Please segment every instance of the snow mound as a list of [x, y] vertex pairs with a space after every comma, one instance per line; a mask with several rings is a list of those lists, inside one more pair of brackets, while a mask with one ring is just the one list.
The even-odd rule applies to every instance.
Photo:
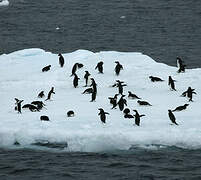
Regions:
[[[85, 151], [92, 152], [110, 150], [128, 150], [132, 147], [138, 146], [143, 147], [154, 144], [164, 146], [174, 146], [186, 148], [201, 148], [201, 112], [200, 114], [201, 100], [200, 96], [201, 88], [201, 69], [187, 69], [185, 73], [177, 73], [177, 68], [156, 62], [149, 57], [141, 53], [130, 52], [128, 53], [111, 51], [94, 53], [86, 50], [78, 50], [74, 52], [63, 54], [66, 63], [62, 69], [58, 62], [58, 55], [39, 49], [27, 49], [7, 54], [0, 55], [0, 98], [1, 102], [0, 115], [0, 147], [10, 147], [17, 142], [23, 147], [32, 147], [39, 145], [61, 147], [68, 151]], [[135, 93], [144, 100], [149, 102], [154, 106], [146, 107], [139, 106], [136, 101], [126, 98], [129, 110], [137, 109], [140, 114], [147, 115], [141, 119], [141, 126], [134, 126], [134, 119], [125, 119], [122, 112], [118, 109], [111, 109], [108, 98], [112, 96], [118, 92], [117, 88], [110, 87], [117, 79], [124, 81], [127, 85], [124, 89], [124, 94], [128, 95], [128, 91]], [[39, 99], [37, 97], [38, 93], [43, 90], [46, 96], [51, 87], [55, 87], [55, 94], [53, 94], [51, 101], [43, 101], [46, 105], [44, 109], [39, 112], [31, 112], [27, 110], [22, 110], [22, 114], [19, 114], [14, 110], [15, 102], [14, 98], [23, 99], [23, 105]], [[83, 77], [86, 70], [88, 70], [97, 83], [97, 98], [95, 102], [90, 102], [91, 98], [89, 94], [83, 95], [85, 81]], [[185, 111], [179, 112], [174, 112], [179, 126], [171, 125], [168, 115], [168, 109], [172, 109], [186, 103], [190, 104]], [[78, 69], [77, 74], [80, 79], [78, 88], [74, 88], [72, 84], [73, 77], [70, 77], [72, 66], [77, 62], [84, 64], [84, 68]], [[187, 90], [188, 86], [194, 87], [197, 93], [193, 98], [194, 102], [188, 102], [188, 99], [180, 96], [182, 92]], [[111, 114], [107, 116], [106, 124], [102, 124], [98, 115], [98, 108], [102, 108]], [[175, 82], [177, 91], [171, 91], [167, 84], [167, 80], [170, 75], [177, 81]], [[117, 77], [114, 72], [115, 62], [117, 60], [123, 65], [124, 68]], [[99, 74], [95, 68], [96, 64], [100, 61], [104, 61], [104, 74]], [[151, 75], [160, 77], [166, 81], [153, 83], [148, 77]], [[46, 115], [50, 117], [50, 122], [40, 121], [40, 115]], [[67, 110], [73, 110], [75, 113], [75, 117], [66, 117]], [[47, 73], [40, 70], [45, 66], [51, 64], [51, 69]]]
[[3, 0], [0, 2], [0, 6], [8, 6], [9, 5], [9, 1], [7, 0]]

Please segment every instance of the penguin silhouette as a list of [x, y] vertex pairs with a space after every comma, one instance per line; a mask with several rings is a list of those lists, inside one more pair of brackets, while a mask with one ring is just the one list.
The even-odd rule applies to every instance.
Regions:
[[135, 124], [138, 126], [140, 126], [140, 118], [146, 115], [143, 114], [141, 115], [140, 116], [137, 110], [132, 110], [135, 111], [136, 114], [134, 115], [135, 119]]
[[44, 95], [44, 91], [42, 91], [38, 94], [38, 98], [42, 98], [46, 95]]
[[173, 80], [171, 76], [169, 76], [168, 83], [168, 84], [171, 88], [172, 90], [176, 91], [174, 82], [176, 81], [174, 80]]
[[109, 114], [109, 113], [104, 111], [102, 108], [97, 109], [100, 111], [98, 115], [99, 115], [102, 123], [106, 123], [106, 114], [110, 115]]
[[115, 71], [116, 75], [119, 75], [120, 71], [123, 70], [123, 66], [117, 61], [115, 61], [116, 65], [115, 67]]
[[60, 54], [58, 54], [59, 58], [59, 62], [61, 68], [62, 67], [64, 66], [64, 57]]
[[77, 74], [74, 73], [73, 85], [76, 89], [78, 85], [78, 80], [81, 78], [78, 78]]
[[46, 101], [51, 99], [51, 95], [54, 94], [55, 94], [54, 89], [54, 87], [52, 87], [48, 94], [48, 96], [46, 100], [44, 101]]
[[21, 105], [22, 107], [21, 103], [25, 100], [20, 100], [16, 98], [15, 97], [16, 103], [15, 102], [16, 106], [16, 111], [17, 109], [18, 113], [21, 113], [21, 107], [22, 109]]
[[89, 77], [91, 74], [87, 71], [85, 71], [84, 80], [85, 78], [85, 87], [89, 86], [88, 85]]
[[99, 73], [103, 73], [103, 63], [104, 62], [100, 61], [95, 68], [96, 70], [98, 68]]
[[169, 120], [170, 118], [171, 122], [177, 125], [178, 125], [176, 121], [176, 119], [174, 115], [171, 110], [168, 110]]

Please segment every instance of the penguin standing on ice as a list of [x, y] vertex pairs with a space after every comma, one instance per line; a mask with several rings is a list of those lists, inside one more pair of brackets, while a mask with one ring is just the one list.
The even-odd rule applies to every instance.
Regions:
[[117, 104], [119, 105], [119, 108], [121, 112], [124, 108], [124, 105], [128, 106], [127, 105], [126, 99], [124, 99], [125, 95], [122, 95]]
[[180, 73], [181, 72], [185, 72], [185, 69], [186, 65], [184, 65], [182, 59], [179, 57], [176, 58], [177, 62], [177, 67], [179, 68], [177, 72]]
[[76, 89], [78, 85], [78, 80], [81, 79], [77, 76], [78, 75], [74, 73], [73, 85]]
[[117, 61], [115, 61], [116, 65], [115, 67], [115, 71], [116, 75], [119, 75], [120, 71], [123, 70], [123, 66]]
[[64, 57], [60, 54], [58, 54], [59, 58], [59, 63], [62, 68], [64, 65]]
[[16, 108], [15, 109], [19, 112], [17, 113], [21, 113], [21, 103], [25, 100], [20, 100], [16, 98], [15, 97], [16, 102], [15, 105], [16, 103]]
[[78, 66], [78, 63], [75, 63], [72, 68], [72, 72], [71, 76], [73, 76], [77, 70]]
[[117, 81], [117, 86], [119, 91], [119, 95], [120, 93], [122, 96], [123, 92], [123, 86], [128, 86], [126, 84], [122, 84], [125, 82], [117, 80], [116, 83]]
[[91, 74], [87, 71], [85, 71], [84, 80], [85, 78], [85, 86], [83, 87], [87, 87], [88, 85], [89, 77]]
[[135, 119], [135, 124], [138, 126], [140, 126], [140, 118], [146, 115], [143, 115], [145, 114], [140, 115], [137, 110], [132, 110], [135, 111], [136, 114], [134, 115]]
[[93, 88], [91, 96], [91, 101], [89, 102], [92, 102], [96, 100], [97, 91], [96, 93], [94, 90]]
[[97, 93], [97, 85], [94, 79], [92, 77], [91, 79], [92, 83], [91, 83], [90, 87], [92, 87], [94, 92]]
[[99, 73], [102, 73], [103, 75], [103, 63], [104, 62], [100, 61], [95, 68], [96, 70], [98, 68]]
[[182, 95], [183, 96], [184, 96], [185, 98], [186, 94], [189, 99], [189, 101], [192, 101], [190, 102], [194, 101], [192, 99], [193, 94], [195, 94], [197, 93], [193, 91], [196, 89], [191, 89], [191, 87], [188, 87], [187, 91], [183, 92]]
[[109, 113], [104, 111], [102, 108], [97, 109], [100, 111], [98, 115], [99, 115], [102, 123], [106, 123], [106, 114], [110, 115], [109, 114]]
[[52, 87], [48, 94], [48, 96], [46, 100], [44, 101], [46, 101], [51, 99], [51, 95], [54, 94], [55, 94], [54, 89], [54, 87]]
[[176, 123], [176, 119], [174, 115], [171, 110], [168, 110], [169, 120], [170, 118], [171, 122], [177, 125], [179, 125]]
[[171, 76], [169, 76], [168, 83], [168, 84], [171, 88], [172, 90], [176, 91], [174, 82], [176, 81], [174, 80], [173, 80]]

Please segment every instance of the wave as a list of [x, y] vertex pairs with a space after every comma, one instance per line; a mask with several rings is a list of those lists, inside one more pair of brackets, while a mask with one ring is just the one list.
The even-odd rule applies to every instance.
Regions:
[[[189, 102], [186, 98], [180, 97], [181, 93], [186, 90], [189, 86], [196, 89], [196, 92], [201, 92], [201, 85], [199, 84], [201, 76], [201, 69], [187, 69], [185, 73], [177, 73], [177, 68], [162, 63], [158, 63], [149, 57], [139, 52], [114, 52], [116, 51], [93, 52], [85, 50], [79, 50], [69, 53], [63, 54], [65, 61], [64, 69], [59, 67], [58, 59], [58, 55], [37, 48], [18, 51], [8, 54], [4, 54], [0, 56], [0, 95], [1, 102], [0, 125], [0, 147], [21, 147], [58, 149], [66, 151], [75, 151], [92, 152], [118, 150], [129, 150], [136, 146], [145, 148], [173, 146], [183, 148], [197, 149], [201, 147], [201, 116], [199, 108], [201, 105], [200, 94], [194, 95], [194, 100], [184, 112], [174, 112], [179, 126], [171, 125], [168, 116], [167, 110]], [[137, 104], [135, 100], [131, 100], [126, 97], [129, 109], [136, 109], [142, 114], [147, 115], [142, 118], [140, 127], [134, 125], [134, 120], [125, 119], [122, 113], [117, 109], [111, 110], [108, 97], [117, 93], [117, 89], [109, 87], [118, 79], [124, 81], [127, 85], [124, 89], [125, 95], [129, 91], [135, 92], [139, 96], [153, 105], [152, 107], [142, 107]], [[46, 95], [53, 85], [56, 93], [53, 97], [51, 101], [45, 101], [45, 109], [39, 112], [32, 112], [24, 110], [19, 114], [14, 110], [15, 102], [14, 98], [23, 99], [23, 105], [32, 101], [39, 100], [36, 95], [43, 89]], [[96, 102], [90, 102], [91, 96], [81, 94], [84, 90], [84, 70], [88, 70], [97, 83], [98, 92]], [[81, 80], [77, 89], [72, 86], [71, 67], [77, 62], [84, 64], [84, 67], [78, 70], [77, 73]], [[98, 115], [98, 108], [102, 108], [111, 114], [107, 116], [106, 124], [102, 124]], [[167, 84], [167, 80], [169, 75], [173, 76], [176, 81], [176, 87], [177, 91], [170, 91]], [[125, 67], [118, 77], [114, 73], [114, 68], [116, 59]], [[96, 65], [100, 60], [104, 62], [104, 74], [100, 74], [94, 69]], [[153, 83], [147, 78], [151, 75], [160, 77], [166, 81], [159, 83]], [[40, 122], [40, 115], [48, 115], [51, 122]], [[48, 64], [52, 65], [50, 71], [42, 73], [41, 69]], [[75, 113], [75, 117], [70, 118], [66, 116], [66, 112], [72, 109]]]

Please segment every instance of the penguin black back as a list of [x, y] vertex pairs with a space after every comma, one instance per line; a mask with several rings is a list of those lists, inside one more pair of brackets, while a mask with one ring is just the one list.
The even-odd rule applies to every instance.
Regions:
[[78, 85], [78, 80], [81, 78], [78, 78], [77, 74], [74, 73], [73, 86], [76, 88]]
[[102, 123], [106, 123], [106, 114], [110, 115], [109, 114], [109, 113], [104, 111], [102, 108], [97, 109], [100, 111], [98, 115], [100, 115], [100, 118]]
[[174, 115], [171, 110], [168, 110], [169, 120], [170, 118], [171, 122], [177, 125], [178, 125], [176, 121], [176, 119]]
[[51, 99], [51, 95], [54, 94], [55, 94], [54, 89], [54, 87], [52, 87], [48, 94], [48, 96], [46, 100], [44, 101], [49, 100]]
[[115, 61], [116, 65], [115, 67], [115, 71], [116, 75], [119, 75], [120, 71], [123, 70], [123, 66], [117, 61]]
[[174, 80], [173, 80], [171, 76], [169, 76], [168, 80], [168, 84], [171, 88], [172, 90], [176, 91], [174, 82], [176, 81]]
[[85, 71], [84, 80], [85, 78], [85, 87], [89, 86], [88, 85], [89, 78], [90, 74], [88, 71]]
[[46, 67], [42, 68], [42, 72], [46, 72], [50, 70], [51, 65], [47, 65], [49, 66], [44, 66]]
[[42, 98], [46, 95], [44, 95], [44, 91], [42, 91], [38, 94], [38, 98]]
[[59, 58], [59, 63], [62, 68], [64, 65], [64, 57], [60, 54], [58, 54]]
[[104, 62], [100, 61], [95, 68], [96, 70], [98, 68], [99, 73], [103, 73], [103, 63]]

